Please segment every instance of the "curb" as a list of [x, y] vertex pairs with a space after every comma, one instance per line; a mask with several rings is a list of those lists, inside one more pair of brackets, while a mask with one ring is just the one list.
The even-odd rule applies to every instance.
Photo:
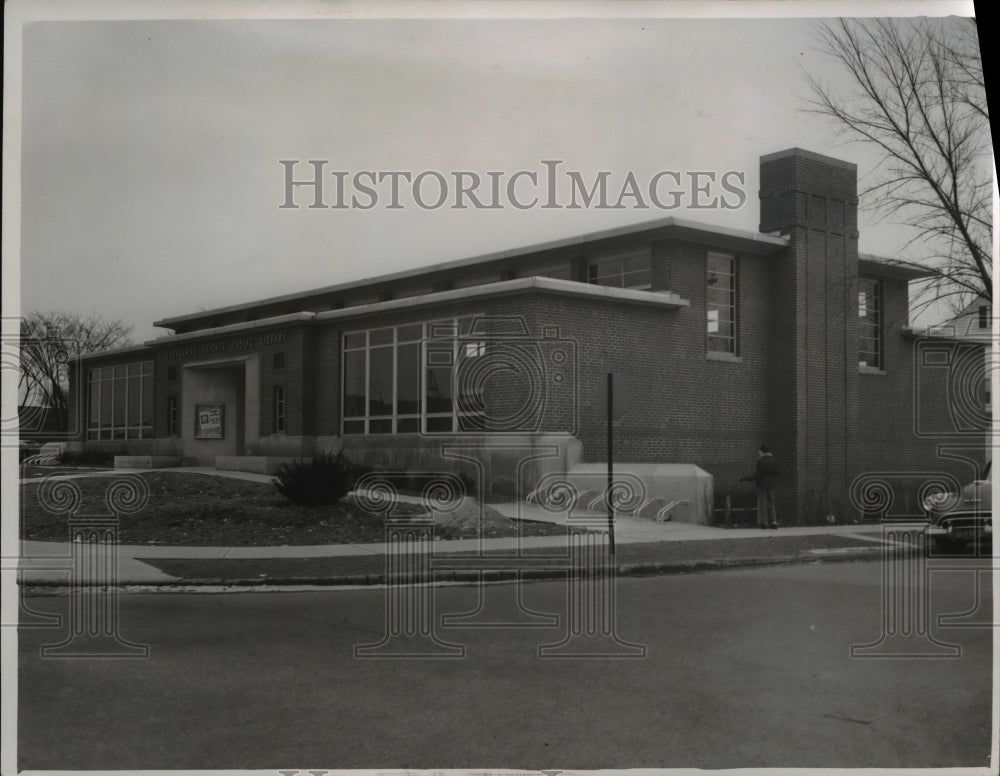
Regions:
[[[697, 573], [722, 570], [797, 564], [817, 564], [871, 560], [875, 554], [870, 548], [849, 548], [851, 550], [828, 556], [820, 556], [807, 554], [702, 560], [683, 560], [623, 564], [616, 567], [617, 577], [635, 577]], [[384, 586], [390, 584], [389, 575], [384, 572], [326, 577], [260, 577], [249, 579], [200, 578], [182, 578], [166, 581], [118, 582], [116, 589], [138, 587], [146, 588], [283, 586]], [[523, 569], [446, 570], [410, 576], [392, 581], [396, 584], [429, 584], [459, 582], [499, 582], [525, 580], [565, 579], [573, 570], [566, 568], [531, 568]], [[70, 584], [65, 581], [44, 581], [25, 583], [20, 580], [18, 584], [27, 589], [49, 589], [70, 588]], [[589, 576], [602, 576], [602, 570], [586, 572]], [[102, 585], [87, 585], [82, 587], [107, 587]]]

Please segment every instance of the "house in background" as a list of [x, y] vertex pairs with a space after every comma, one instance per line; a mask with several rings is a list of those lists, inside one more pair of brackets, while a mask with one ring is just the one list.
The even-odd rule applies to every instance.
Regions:
[[983, 429], [956, 423], [946, 392], [954, 368], [924, 357], [930, 346], [908, 328], [908, 285], [921, 274], [858, 252], [856, 165], [796, 148], [761, 157], [760, 230], [750, 233], [672, 217], [375, 278], [158, 320], [155, 325], [174, 331], [145, 345], [87, 356], [72, 381], [80, 409], [74, 445], [129, 455], [127, 463], [153, 466], [186, 462], [268, 472], [283, 460], [341, 448], [356, 459], [424, 471], [481, 466], [487, 482], [515, 482], [524, 494], [546, 474], [606, 460], [606, 429], [601, 406], [602, 388], [610, 371], [626, 384], [630, 401], [615, 425], [615, 464], [692, 464], [713, 476], [716, 492], [730, 488], [749, 471], [761, 442], [771, 445], [781, 468], [780, 507], [784, 514], [840, 514], [860, 509], [854, 487], [863, 473], [950, 471], [962, 478], [982, 448]]

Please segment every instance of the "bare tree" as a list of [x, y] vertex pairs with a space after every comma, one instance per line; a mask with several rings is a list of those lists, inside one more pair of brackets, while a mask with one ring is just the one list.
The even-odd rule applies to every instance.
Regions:
[[843, 19], [818, 24], [814, 34], [821, 51], [842, 67], [849, 85], [842, 91], [806, 72], [812, 95], [807, 110], [831, 118], [845, 138], [878, 147], [884, 159], [860, 193], [863, 205], [910, 226], [914, 231], [906, 247], [915, 251], [914, 259], [895, 262], [927, 271], [932, 276], [917, 301], [920, 305], [946, 299], [953, 311], [963, 309], [976, 298], [992, 301], [991, 208], [993, 168], [983, 71], [975, 20], [961, 20], [961, 24], [936, 24], [927, 20]]
[[22, 319], [20, 327], [20, 364], [19, 397], [21, 404], [41, 408], [42, 412], [52, 414], [54, 430], [67, 430], [69, 423], [69, 364], [82, 354], [130, 345], [129, 335], [133, 328], [118, 320], [107, 321], [98, 316], [85, 317], [67, 312], [34, 312]]

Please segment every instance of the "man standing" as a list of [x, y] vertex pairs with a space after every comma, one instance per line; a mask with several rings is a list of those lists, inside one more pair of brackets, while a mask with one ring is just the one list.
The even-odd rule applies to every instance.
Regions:
[[767, 445], [761, 445], [759, 448], [755, 474], [741, 479], [741, 481], [753, 481], [757, 488], [757, 513], [758, 527], [762, 529], [777, 529], [777, 521], [775, 501], [775, 489], [778, 471], [773, 455]]

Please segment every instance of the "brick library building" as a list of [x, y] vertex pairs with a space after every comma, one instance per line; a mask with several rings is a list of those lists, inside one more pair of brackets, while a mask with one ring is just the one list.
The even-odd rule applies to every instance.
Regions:
[[[919, 335], [908, 327], [909, 285], [922, 274], [881, 257], [858, 255], [856, 165], [799, 149], [761, 157], [759, 232], [740, 231], [671, 217], [450, 263], [155, 321], [173, 333], [137, 346], [85, 356], [71, 372], [71, 449], [97, 449], [116, 454], [116, 465], [152, 467], [187, 464], [270, 473], [282, 462], [340, 449], [351, 459], [399, 471], [478, 470], [487, 493], [499, 483], [523, 496], [549, 475], [599, 469], [607, 460], [606, 387], [611, 372], [622, 400], [613, 420], [615, 467], [654, 477], [658, 467], [681, 465], [707, 479], [716, 494], [740, 490], [739, 479], [752, 471], [760, 443], [770, 445], [780, 468], [778, 495], [783, 523], [819, 514], [850, 520], [860, 501], [852, 491], [866, 474], [920, 479], [941, 471], [967, 482], [985, 455], [984, 344], [959, 332]], [[696, 509], [686, 519], [705, 520]]]

